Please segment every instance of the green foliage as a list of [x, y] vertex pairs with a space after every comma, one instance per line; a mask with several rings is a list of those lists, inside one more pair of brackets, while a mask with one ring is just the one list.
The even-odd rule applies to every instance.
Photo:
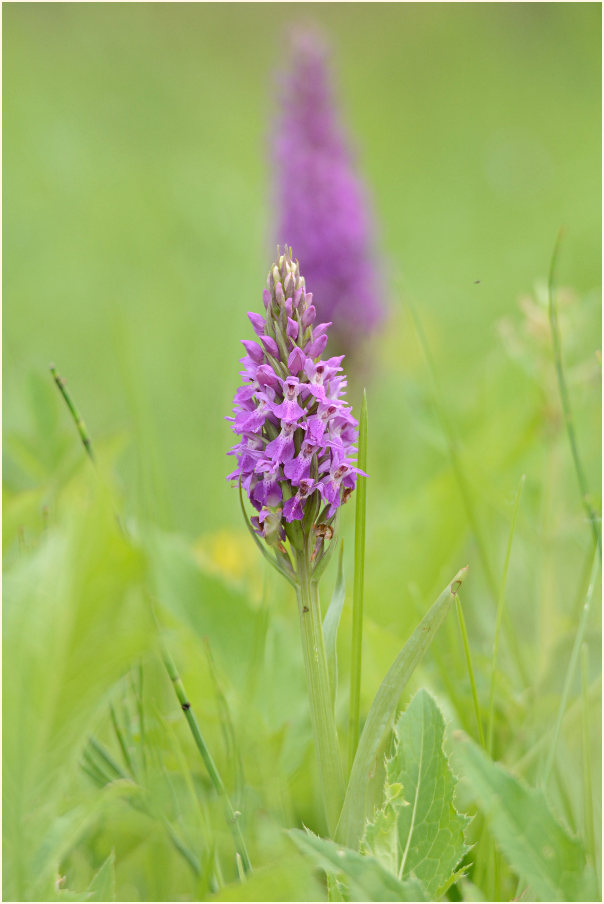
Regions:
[[236, 883], [225, 886], [222, 892], [209, 899], [215, 901], [265, 901], [269, 902], [296, 901], [322, 901], [326, 899], [324, 892], [314, 873], [312, 866], [307, 859], [300, 856], [295, 857], [288, 854], [278, 863], [255, 871], [253, 875], [243, 883]]
[[[259, 310], [268, 248], [284, 237], [274, 235], [265, 152], [277, 94], [266, 89], [283, 60], [260, 50], [291, 21], [291, 8], [257, 4], [6, 4], [3, 10], [4, 135], [3, 488], [4, 616], [4, 897], [13, 900], [81, 900], [113, 851], [116, 900], [325, 899], [327, 890], [306, 850], [295, 858], [282, 828], [305, 825], [324, 835], [293, 590], [277, 575], [262, 583], [262, 562], [242, 523], [236, 493], [226, 482], [230, 407], [247, 310]], [[321, 4], [313, 12], [332, 46], [338, 94], [374, 200], [390, 319], [368, 354], [344, 362], [356, 416], [365, 384], [371, 401], [360, 728], [388, 667], [460, 561], [472, 565], [462, 601], [478, 701], [494, 756], [532, 799], [554, 748], [546, 805], [576, 833], [601, 873], [601, 640], [599, 608], [593, 605], [580, 628], [594, 550], [586, 508], [600, 516], [601, 203], [593, 187], [601, 166], [601, 10], [597, 4], [444, 4], [356, 4]], [[406, 686], [409, 698], [422, 685], [433, 690], [452, 729], [476, 734], [472, 690], [454, 618], [446, 618]], [[467, 873], [446, 896], [493, 901], [537, 894], [493, 835], [505, 811], [488, 825], [481, 813], [468, 827]], [[255, 870], [251, 881], [240, 884], [230, 832], [159, 656], [152, 609], [236, 808]], [[373, 874], [356, 896], [380, 895], [385, 867], [356, 851], [367, 813], [382, 805], [382, 763], [391, 721], [355, 785], [362, 797], [357, 835], [344, 861]], [[580, 495], [562, 408], [548, 313], [547, 268], [559, 223], [566, 226], [555, 283], [556, 334], [589, 506]], [[47, 369], [52, 360], [58, 365], [90, 430], [100, 474], [116, 501], [103, 500], [75, 429]], [[343, 606], [338, 644], [337, 722], [343, 752], [347, 743], [351, 611]], [[128, 776], [100, 775], [89, 765], [93, 737]], [[407, 303], [411, 297], [420, 318], [439, 387], [437, 401]], [[339, 528], [348, 552], [354, 547], [354, 501], [342, 509]], [[567, 893], [585, 897], [579, 856], [570, 858]], [[526, 478], [508, 569], [505, 561], [520, 475]], [[589, 650], [582, 677], [573, 666], [573, 639], [580, 636]], [[507, 567], [505, 603], [498, 631], [495, 598]], [[459, 808], [467, 813], [472, 789], [470, 780], [457, 785]], [[330, 890], [344, 897], [351, 881], [340, 868]], [[210, 637], [216, 681], [203, 653], [203, 637]], [[352, 555], [347, 555], [341, 580], [352, 587]], [[337, 570], [330, 565], [321, 587], [324, 598]], [[532, 852], [509, 851], [529, 869]], [[545, 858], [546, 886], [557, 866]], [[497, 674], [490, 691], [496, 633]], [[118, 511], [131, 539], [117, 529]]]
[[88, 497], [85, 511], [73, 509], [67, 524], [49, 530], [34, 555], [20, 561], [6, 578], [4, 588], [4, 634], [12, 640], [5, 648], [3, 662], [3, 707], [5, 723], [16, 727], [4, 739], [4, 814], [5, 864], [10, 864], [5, 887], [7, 896], [17, 899], [43, 897], [52, 887], [61, 858], [75, 841], [90, 817], [88, 807], [69, 800], [81, 752], [116, 684], [134, 659], [148, 649], [151, 633], [151, 619], [142, 591], [143, 559], [139, 551], [121, 534], [106, 496], [86, 482], [79, 489]]
[[463, 776], [467, 780], [470, 795], [486, 818], [497, 844], [512, 868], [540, 901], [568, 901], [597, 900], [597, 893], [593, 869], [586, 866], [585, 850], [577, 838], [573, 838], [553, 815], [542, 792], [527, 786], [499, 765], [494, 763], [469, 739], [463, 739], [458, 746], [457, 753]]
[[365, 816], [367, 781], [374, 767], [377, 752], [394, 717], [398, 702], [406, 685], [432, 641], [436, 632], [444, 620], [467, 571], [464, 567], [444, 589], [404, 646], [393, 663], [379, 688], [368, 714], [355, 757], [337, 830], [338, 837], [351, 846], [357, 846], [361, 838]]
[[108, 858], [101, 866], [92, 879], [86, 895], [87, 900], [100, 902], [115, 901], [115, 853], [112, 851]]
[[453, 801], [455, 782], [443, 749], [444, 721], [436, 702], [426, 691], [419, 691], [395, 725], [394, 736], [395, 748], [393, 756], [387, 760], [383, 806], [366, 826], [361, 848], [375, 856], [393, 873], [402, 879], [414, 876], [423, 883], [431, 900], [439, 898], [457, 877], [455, 869], [468, 849], [464, 839], [464, 831], [469, 820], [456, 811]]
[[429, 901], [422, 884], [412, 877], [402, 881], [384, 867], [376, 858], [339, 845], [329, 839], [320, 838], [308, 830], [291, 829], [288, 833], [301, 850], [309, 856], [324, 870], [339, 877], [349, 888], [350, 900], [363, 901]]

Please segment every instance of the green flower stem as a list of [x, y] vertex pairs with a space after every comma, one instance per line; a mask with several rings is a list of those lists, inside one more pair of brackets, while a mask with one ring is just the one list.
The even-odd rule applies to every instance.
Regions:
[[322, 627], [322, 622], [317, 582], [311, 579], [311, 566], [308, 551], [302, 549], [298, 554], [298, 579], [296, 588], [299, 610], [303, 653], [310, 703], [312, 724], [317, 754], [324, 803], [329, 833], [334, 834], [344, 795], [344, 780], [332, 701]]
[[[364, 571], [366, 508], [366, 478], [359, 475], [356, 490], [355, 548], [353, 598], [352, 654], [350, 697], [348, 770], [351, 770], [358, 745], [360, 725], [360, 698], [362, 655]], [[358, 467], [366, 472], [367, 454], [367, 403], [366, 392], [364, 392], [359, 425]]]
[[185, 690], [183, 683], [168, 652], [164, 649], [162, 653], [163, 660], [197, 748], [201, 756], [216, 791], [223, 800], [227, 820], [235, 843], [236, 851], [240, 856], [245, 873], [251, 872], [251, 864], [238, 820], [239, 814], [234, 811], [222, 779], [203, 737]]

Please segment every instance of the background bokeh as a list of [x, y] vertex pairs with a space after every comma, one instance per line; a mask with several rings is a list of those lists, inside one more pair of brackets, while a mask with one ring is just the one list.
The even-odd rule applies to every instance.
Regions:
[[[553, 719], [590, 553], [590, 530], [582, 508], [562, 423], [543, 294], [557, 229], [564, 227], [558, 275], [562, 337], [580, 445], [590, 487], [597, 492], [600, 480], [601, 10], [598, 4], [8, 4], [3, 7], [4, 218], [3, 344], [6, 534], [8, 563], [18, 558], [23, 533], [34, 543], [47, 508], [60, 521], [59, 489], [81, 461], [75, 436], [46, 369], [54, 361], [74, 394], [101, 457], [113, 464], [125, 510], [133, 522], [153, 526], [194, 552], [205, 570], [248, 595], [255, 607], [263, 570], [242, 524], [236, 492], [224, 481], [232, 439], [225, 417], [238, 379], [239, 339], [248, 336], [247, 310], [257, 310], [275, 245], [269, 150], [282, 69], [288, 63], [284, 29], [297, 21], [318, 23], [326, 31], [345, 123], [355, 141], [358, 165], [371, 191], [390, 319], [383, 334], [367, 347], [362, 381], [368, 385], [369, 451], [365, 712], [388, 663], [435, 592], [462, 564], [471, 563], [464, 602], [482, 694], [487, 695], [495, 608], [428, 369], [406, 302], [413, 301], [427, 335], [440, 387], [435, 391], [454, 436], [491, 569], [499, 582], [512, 509], [521, 474], [527, 474], [509, 579], [509, 610], [527, 672], [519, 676], [502, 653], [508, 682], [499, 729], [499, 755], [519, 759]], [[208, 633], [234, 700], [245, 683], [246, 616], [203, 609], [195, 615], [197, 632], [176, 634], [175, 652], [203, 697], [195, 646]], [[466, 671], [453, 618], [416, 683], [430, 683], [450, 717], [473, 731]], [[304, 698], [298, 651], [291, 660], [275, 640], [272, 661], [283, 696]], [[571, 798], [570, 815], [581, 821], [580, 753], [569, 750], [568, 785], [553, 794]], [[288, 592], [275, 584], [274, 611], [294, 615]], [[590, 625], [591, 671], [598, 676], [597, 624]], [[274, 703], [274, 731], [288, 708], [286, 698]], [[358, 405], [362, 379], [351, 374], [351, 398]], [[122, 895], [147, 896], [133, 877]], [[344, 510], [344, 537], [351, 539], [353, 509]], [[341, 640], [341, 665], [347, 675], [347, 639]], [[295, 813], [306, 805], [300, 778]], [[597, 720], [594, 722], [594, 757], [600, 756]]]

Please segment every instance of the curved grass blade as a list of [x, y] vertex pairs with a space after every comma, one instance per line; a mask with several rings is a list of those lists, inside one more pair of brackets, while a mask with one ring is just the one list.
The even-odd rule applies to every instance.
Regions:
[[599, 550], [596, 546], [595, 550], [589, 585], [581, 617], [573, 645], [558, 709], [554, 730], [540, 784], [544, 787], [547, 783], [553, 766], [557, 745], [570, 691], [586, 629], [596, 580], [600, 564], [600, 555]]
[[[454, 424], [448, 412], [433, 356], [418, 313], [414, 305], [408, 297], [407, 302], [421, 347], [426, 361], [433, 388], [433, 397], [437, 413], [442, 426], [448, 449], [452, 469], [470, 528], [493, 603], [496, 608], [498, 599], [498, 588], [487, 547], [486, 535], [479, 519], [475, 500], [468, 475], [463, 463], [460, 446]], [[524, 684], [529, 684], [529, 677], [522, 653], [517, 640], [517, 634], [508, 612], [504, 610], [506, 637], [511, 653], [515, 659], [519, 674]]]
[[468, 571], [468, 565], [458, 572], [451, 582], [447, 585], [415, 630], [393, 663], [382, 683], [371, 706], [359, 743], [352, 769], [336, 834], [337, 839], [351, 848], [358, 848], [363, 831], [365, 816], [365, 796], [368, 780], [379, 748], [393, 720], [400, 697], [410, 677], [419, 663], [448, 612]]
[[576, 438], [573, 413], [563, 367], [561, 343], [557, 314], [557, 310], [554, 299], [554, 287], [556, 267], [563, 230], [560, 230], [557, 235], [552, 256], [548, 281], [548, 310], [555, 364], [560, 396], [569, 443], [579, 486], [581, 501], [590, 522], [594, 539], [602, 556], [602, 547], [601, 530], [598, 517], [590, 503], [587, 481], [580, 457]]

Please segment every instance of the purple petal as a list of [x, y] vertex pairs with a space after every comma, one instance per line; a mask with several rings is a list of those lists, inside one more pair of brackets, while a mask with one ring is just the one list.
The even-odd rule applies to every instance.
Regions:
[[288, 317], [287, 330], [286, 332], [288, 337], [296, 341], [299, 331], [299, 326], [298, 322]]

